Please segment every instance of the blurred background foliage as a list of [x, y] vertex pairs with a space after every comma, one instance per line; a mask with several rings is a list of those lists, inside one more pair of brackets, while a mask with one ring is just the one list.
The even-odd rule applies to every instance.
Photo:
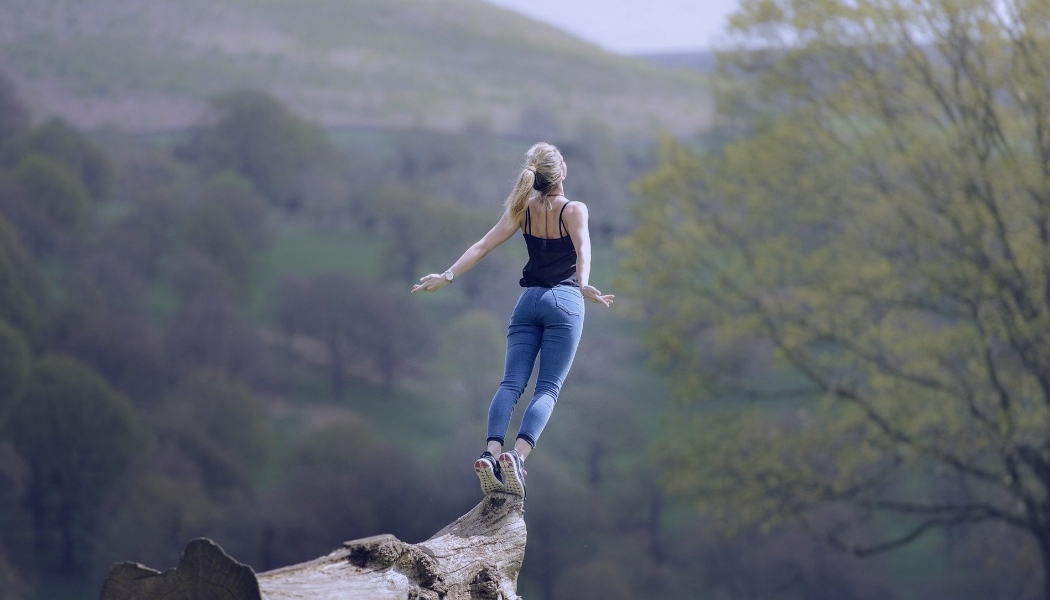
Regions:
[[[721, 112], [711, 128], [660, 140], [595, 114], [566, 124], [549, 116], [571, 114], [538, 104], [512, 119], [465, 118], [448, 128], [391, 119], [363, 128], [306, 116], [264, 85], [233, 85], [211, 94], [192, 126], [156, 134], [79, 128], [62, 119], [33, 120], [14, 78], [0, 76], [0, 600], [61, 600], [95, 596], [111, 563], [131, 559], [161, 570], [173, 566], [188, 539], [206, 535], [258, 572], [314, 558], [348, 540], [386, 532], [419, 543], [481, 500], [471, 463], [482, 448], [486, 408], [501, 375], [506, 320], [515, 299], [525, 250], [513, 241], [439, 295], [408, 295], [417, 276], [443, 269], [495, 222], [524, 150], [540, 136], [560, 146], [570, 167], [568, 192], [591, 205], [595, 285], [619, 296], [611, 311], [591, 310], [575, 366], [540, 449], [530, 458], [529, 543], [518, 591], [529, 599], [701, 598], [715, 600], [1042, 599], [1049, 457], [1045, 388], [1047, 128], [1042, 63], [1024, 57], [1045, 56], [1040, 3], [1020, 3], [1012, 21], [975, 3], [915, 2], [911, 13], [826, 2], [745, 2], [734, 23], [743, 40], [763, 39], [770, 51], [726, 54], [717, 87]], [[14, 65], [59, 69], [83, 40], [50, 49], [63, 59], [48, 61], [22, 39]], [[141, 58], [129, 55], [113, 71], [178, 91], [185, 70], [119, 70]], [[353, 6], [401, 22], [390, 2], [318, 4], [337, 24]], [[193, 52], [224, 40], [233, 4], [216, 30], [203, 29]], [[221, 72], [231, 64], [173, 52], [170, 60]], [[96, 91], [129, 84], [104, 73], [80, 82]], [[26, 23], [45, 23], [49, 9], [26, 5], [16, 13]], [[915, 43], [903, 21], [918, 13], [930, 27]], [[604, 55], [566, 43], [547, 46], [605, 63]], [[277, 0], [260, 7], [314, 31]], [[697, 74], [652, 74], [695, 89]], [[145, 8], [127, 18], [133, 32], [156, 15]], [[177, 10], [197, 26], [214, 13]]]

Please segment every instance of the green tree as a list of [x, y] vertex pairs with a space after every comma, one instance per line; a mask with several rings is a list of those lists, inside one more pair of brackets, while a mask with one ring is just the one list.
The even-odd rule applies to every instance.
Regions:
[[140, 446], [142, 433], [129, 401], [111, 389], [101, 376], [74, 359], [50, 355], [33, 365], [21, 392], [10, 409], [5, 425], [6, 435], [29, 467], [30, 473], [26, 496], [33, 519], [36, 543], [46, 570], [60, 576], [80, 576], [86, 566], [86, 558], [99, 523], [98, 509], [113, 483], [120, 477]]
[[149, 413], [149, 424], [153, 434], [149, 449], [111, 493], [104, 508], [108, 517], [95, 544], [95, 564], [101, 572], [115, 561], [134, 557], [146, 564], [175, 564], [188, 539], [204, 536], [219, 540], [229, 552], [254, 563], [253, 555], [258, 549], [258, 524], [257, 482], [270, 458], [269, 429], [264, 407], [244, 384], [219, 371], [201, 370], [187, 377]]
[[28, 110], [17, 94], [16, 86], [4, 73], [0, 73], [0, 147], [30, 127], [30, 115]]
[[30, 154], [41, 154], [63, 165], [84, 187], [92, 199], [96, 201], [106, 200], [112, 191], [114, 180], [114, 169], [106, 153], [87, 137], [60, 118], [52, 118], [26, 131], [4, 148], [3, 162], [11, 167]]
[[41, 154], [32, 153], [23, 157], [0, 183], [0, 211], [17, 227], [24, 242], [35, 255], [39, 256], [57, 249], [81, 232], [89, 216], [89, 195], [77, 177], [58, 161]]
[[[179, 377], [204, 369], [224, 372], [239, 376], [246, 376], [252, 374], [258, 358], [258, 342], [256, 332], [237, 311], [236, 307], [228, 295], [219, 290], [202, 287], [194, 290], [180, 289], [185, 295], [177, 309], [168, 322], [163, 343], [169, 368]], [[187, 268], [180, 276], [188, 281], [179, 285], [184, 288], [195, 275], [205, 281], [214, 280], [214, 274], [209, 274], [201, 268]]]
[[[218, 538], [224, 523], [239, 518], [230, 508], [237, 504], [211, 498], [202, 481], [185, 472], [186, 456], [160, 443], [128, 486], [119, 488], [111, 497], [112, 511], [102, 526], [95, 549], [95, 564], [98, 572], [106, 572], [114, 562], [134, 557], [135, 561], [148, 565], [176, 565], [187, 541], [196, 537]], [[237, 554], [239, 560], [247, 560], [244, 554], [230, 548], [228, 552]], [[224, 549], [230, 545], [224, 542]]]
[[265, 463], [268, 446], [268, 434], [262, 405], [244, 384], [219, 371], [203, 370], [189, 376], [165, 402], [160, 411], [158, 427], [161, 439], [171, 441], [196, 465], [207, 490], [216, 495], [227, 489], [251, 489], [253, 478]]
[[6, 553], [2, 545], [0, 545], [0, 600], [19, 600], [23, 597], [21, 591], [27, 587], [20, 576], [18, 569], [8, 559]]
[[417, 281], [424, 259], [436, 256], [450, 263], [456, 259], [454, 255], [471, 237], [480, 238], [495, 221], [495, 216], [491, 221], [459, 205], [444, 203], [416, 190], [402, 186], [385, 186], [372, 195], [370, 211], [379, 226], [391, 234], [392, 241], [384, 257], [387, 272], [402, 283]]
[[289, 340], [300, 333], [321, 341], [327, 354], [321, 360], [329, 370], [332, 398], [337, 400], [343, 398], [348, 371], [367, 379], [379, 380], [386, 392], [390, 392], [399, 378], [430, 351], [432, 334], [429, 324], [418, 307], [402, 294], [367, 283], [339, 272], [322, 272], [305, 279], [293, 276], [280, 278], [274, 292], [274, 312]]
[[269, 246], [272, 233], [267, 222], [268, 211], [265, 201], [255, 191], [250, 181], [238, 174], [230, 171], [224, 171], [218, 173], [207, 181], [200, 193], [198, 202], [202, 204], [213, 205], [229, 216], [236, 228], [254, 250], [262, 250]]
[[0, 418], [14, 397], [27, 376], [31, 355], [29, 348], [22, 334], [0, 319]]
[[453, 403], [450, 408], [474, 422], [483, 423], [487, 415], [488, 403], [497, 388], [503, 368], [506, 343], [506, 322], [490, 312], [481, 310], [471, 310], [459, 316], [446, 326], [439, 337], [441, 349], [438, 361], [439, 372], [449, 379]]
[[413, 302], [407, 295], [392, 289], [373, 286], [368, 291], [356, 335], [352, 342], [366, 358], [367, 362], [378, 374], [384, 390], [389, 396], [398, 380], [420, 367], [422, 362], [431, 355], [434, 344], [432, 328], [418, 304]]
[[146, 320], [124, 311], [107, 309], [89, 296], [99, 294], [88, 286], [78, 285], [67, 288], [78, 301], [66, 303], [49, 315], [44, 345], [49, 351], [70, 355], [82, 361], [103, 376], [109, 384], [126, 395], [138, 406], [154, 401], [164, 394], [168, 385], [167, 366], [161, 355], [160, 346], [157, 336]]
[[125, 263], [135, 267], [145, 279], [150, 280], [159, 275], [163, 265], [163, 259], [177, 248], [180, 242], [178, 222], [183, 216], [183, 211], [177, 200], [168, 193], [158, 191], [138, 200], [128, 215], [113, 227], [106, 237], [106, 241], [115, 251], [120, 251]]
[[[432, 465], [418, 461], [418, 454], [407, 452], [398, 444], [376, 435], [375, 425], [356, 414], [329, 411], [324, 421], [309, 425], [291, 438], [284, 467], [287, 477], [268, 494], [272, 536], [264, 552], [263, 569], [311, 559], [340, 543], [344, 537], [372, 536], [376, 531], [388, 532], [402, 539], [425, 539], [460, 511], [464, 505], [457, 486], [441, 485], [449, 480], [434, 478]], [[405, 493], [411, 489], [427, 489], [425, 494]]]
[[1043, 598], [1050, 598], [1050, 298], [1050, 62], [1050, 6], [1046, 2], [934, 1], [863, 3], [748, 1], [732, 21], [746, 48], [728, 56], [729, 71], [740, 76], [736, 100], [763, 109], [753, 134], [709, 157], [668, 142], [657, 168], [639, 184], [641, 225], [628, 241], [627, 283], [636, 283], [656, 358], [673, 372], [681, 405], [672, 486], [691, 495], [727, 527], [793, 520], [807, 525], [837, 547], [862, 555], [897, 548], [941, 527], [999, 522], [1024, 533], [1043, 570]]
[[334, 146], [321, 128], [295, 115], [277, 99], [267, 93], [250, 90], [238, 90], [215, 97], [211, 103], [215, 124], [199, 127], [184, 144], [175, 149], [178, 157], [196, 165], [209, 174], [229, 169], [242, 175], [252, 182], [258, 191], [276, 205], [291, 210], [298, 209], [302, 203], [298, 179], [317, 165], [333, 164], [338, 154]]
[[200, 203], [194, 207], [184, 216], [182, 224], [182, 240], [185, 245], [200, 253], [221, 269], [240, 297], [247, 297], [252, 279], [254, 264], [252, 248], [238, 229], [232, 215], [215, 203]]
[[22, 245], [16, 230], [4, 217], [0, 215], [0, 319], [7, 321], [24, 336], [30, 344], [36, 342], [40, 327], [42, 316], [41, 308], [46, 306], [46, 291], [42, 277], [36, 264], [29, 253]]

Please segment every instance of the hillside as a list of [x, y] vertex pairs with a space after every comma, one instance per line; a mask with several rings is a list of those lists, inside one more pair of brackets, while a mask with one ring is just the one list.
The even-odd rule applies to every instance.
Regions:
[[698, 52], [663, 53], [640, 55], [640, 57], [659, 65], [667, 67], [689, 69], [712, 75], [717, 69], [717, 55], [711, 51], [700, 51]]
[[[58, 113], [85, 130], [111, 124], [134, 132], [180, 129], [200, 118], [210, 95], [236, 87], [261, 88], [276, 94], [297, 112], [327, 126], [414, 126], [457, 131], [472, 123], [508, 133], [554, 127], [573, 127], [595, 119], [615, 131], [691, 133], [706, 127], [713, 111], [703, 75], [609, 53], [533, 20], [477, 0], [229, 0], [219, 3], [206, 0], [48, 0], [5, 0], [0, 21], [0, 66], [14, 79], [38, 118]], [[530, 115], [551, 115], [539, 126]]]

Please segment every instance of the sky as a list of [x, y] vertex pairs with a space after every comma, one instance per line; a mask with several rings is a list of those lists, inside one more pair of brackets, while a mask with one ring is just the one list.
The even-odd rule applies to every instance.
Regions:
[[490, 3], [507, 8], [552, 25], [613, 52], [629, 54], [694, 51], [710, 49], [713, 41], [725, 28], [728, 16], [737, 9], [738, 0], [485, 0]]

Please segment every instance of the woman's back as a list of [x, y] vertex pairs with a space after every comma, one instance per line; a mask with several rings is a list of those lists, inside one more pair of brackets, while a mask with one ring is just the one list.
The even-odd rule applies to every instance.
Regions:
[[540, 197], [528, 204], [522, 229], [530, 259], [523, 269], [519, 284], [523, 287], [543, 287], [550, 288], [561, 285], [579, 286], [576, 270], [577, 262], [576, 249], [564, 223], [564, 213], [570, 202], [561, 195], [556, 198]]
[[556, 239], [569, 236], [564, 221], [564, 210], [572, 202], [563, 196], [557, 198], [540, 196], [529, 202], [522, 229], [524, 234], [543, 239]]

